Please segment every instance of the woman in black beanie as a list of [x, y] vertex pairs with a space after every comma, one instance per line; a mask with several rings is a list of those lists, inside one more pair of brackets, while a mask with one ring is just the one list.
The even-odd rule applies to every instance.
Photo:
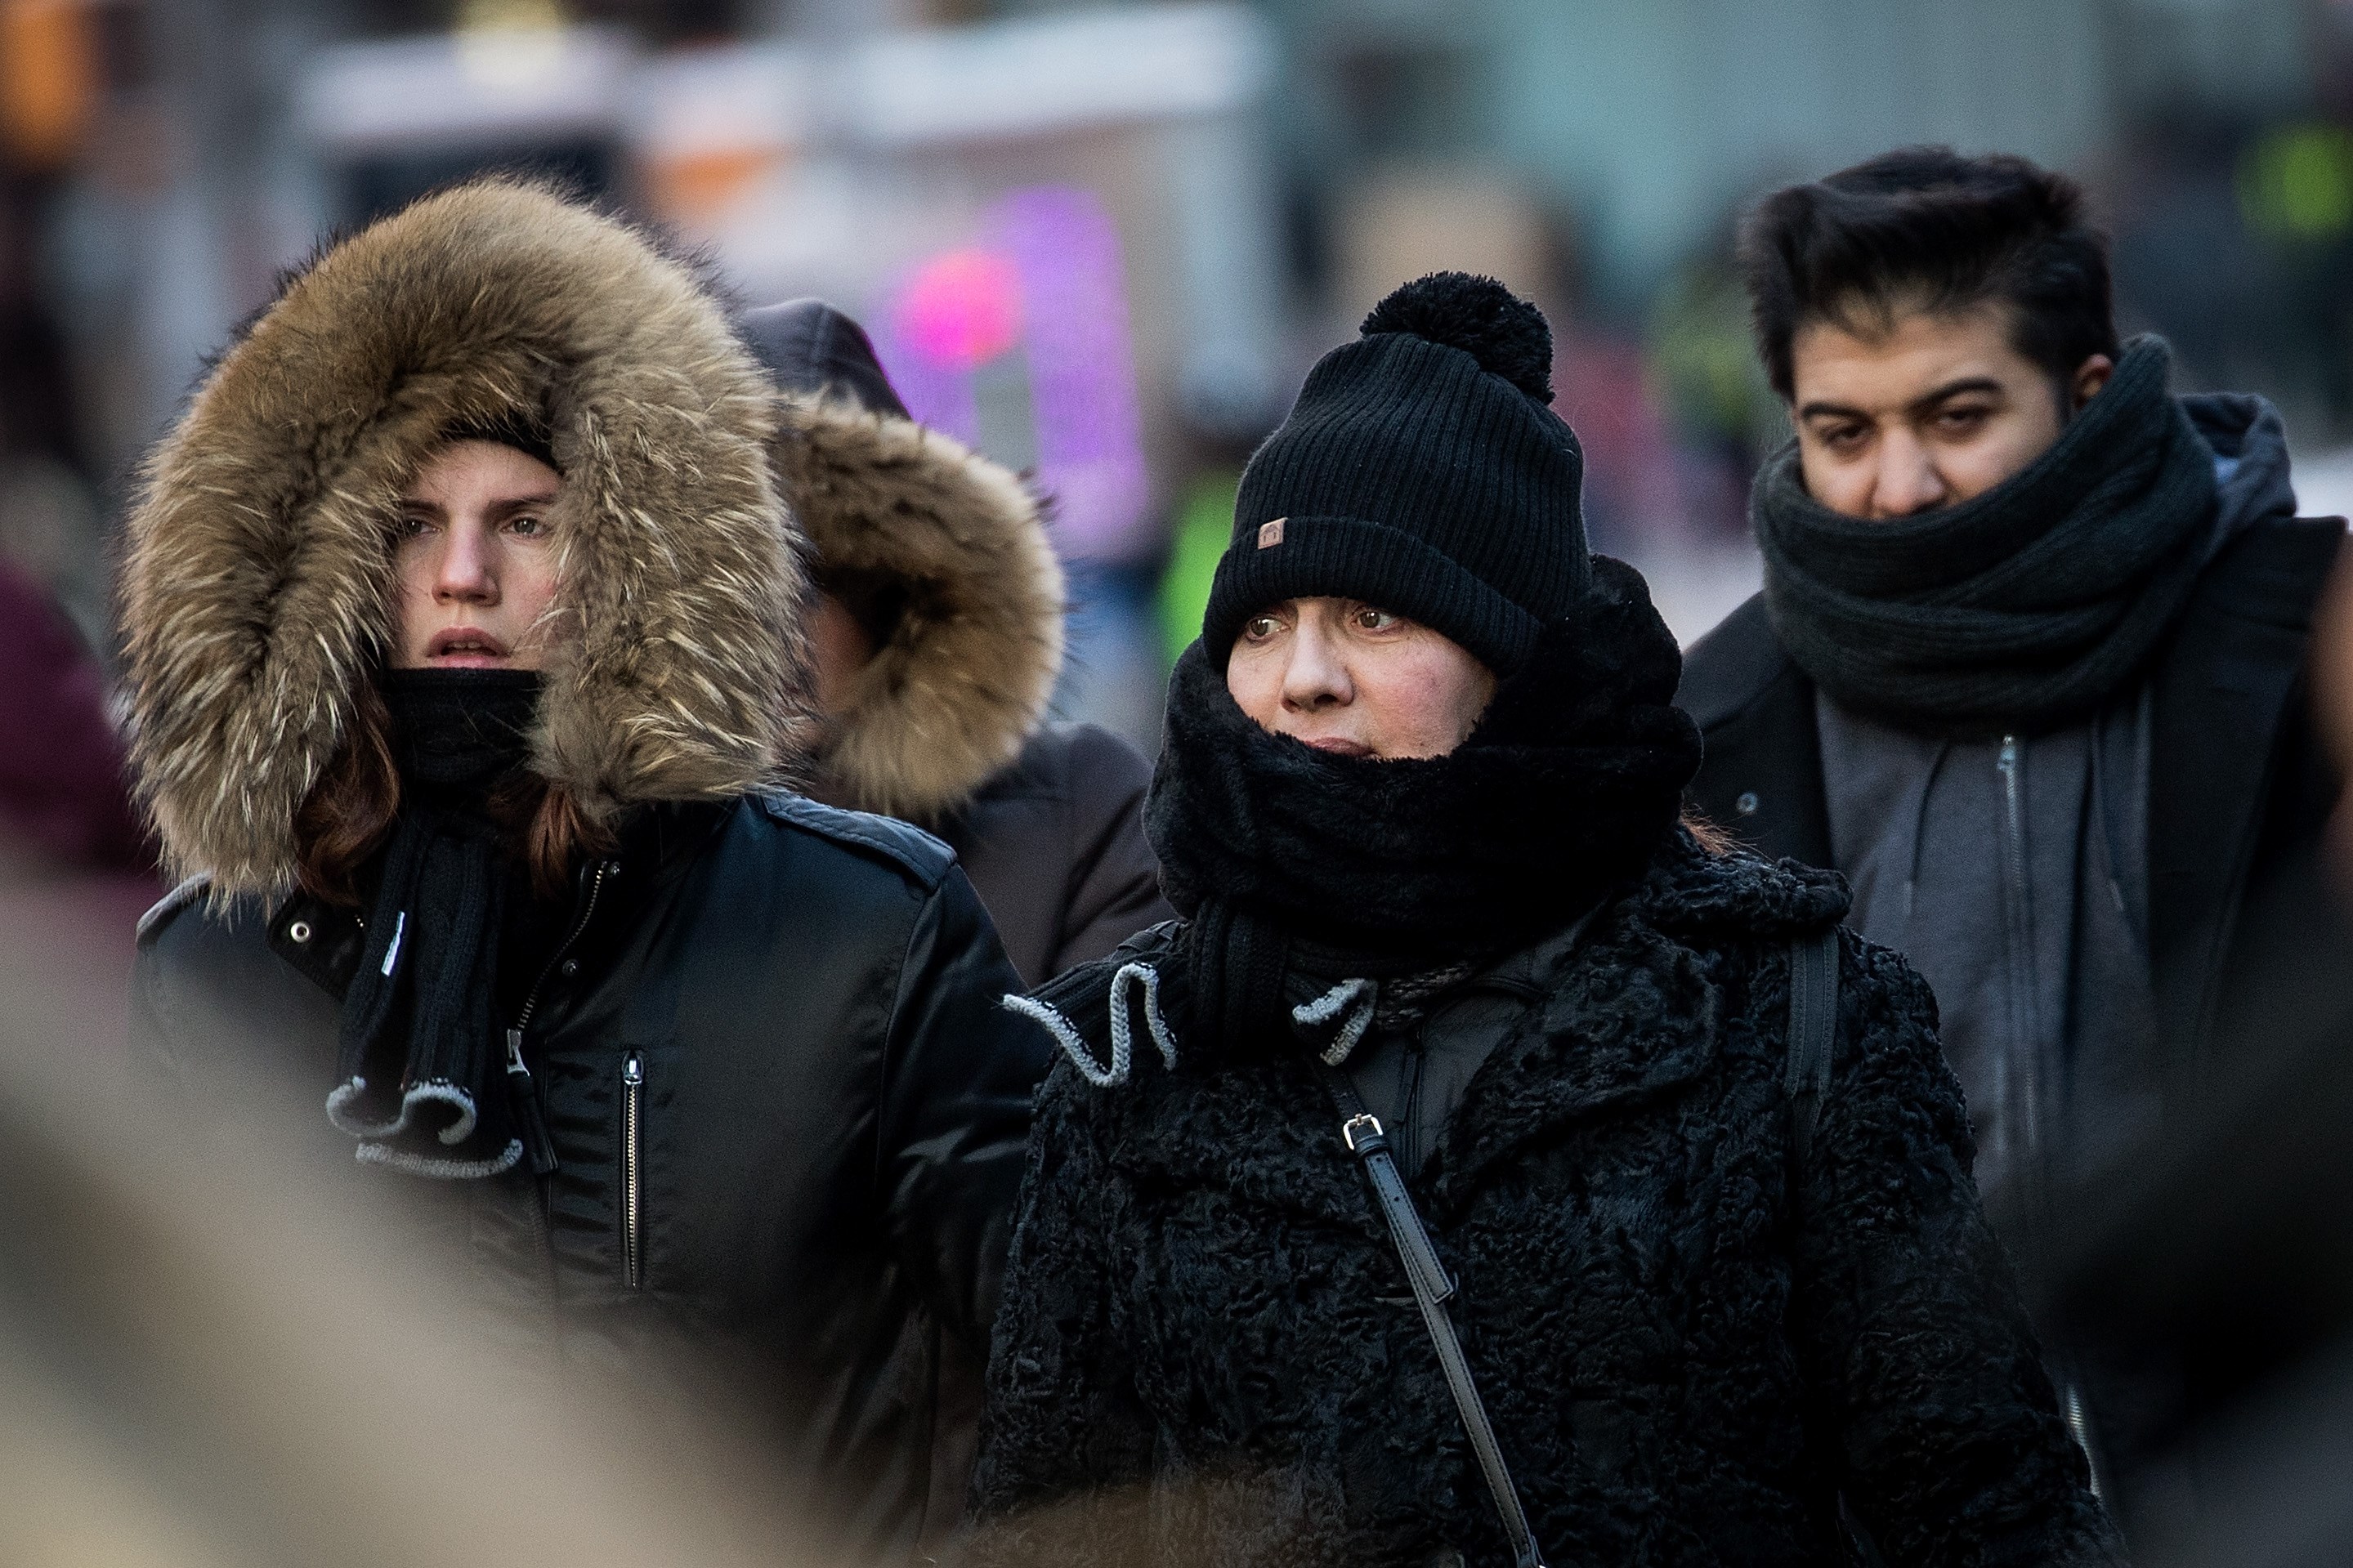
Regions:
[[1835, 877], [1718, 848], [1677, 817], [1699, 739], [1672, 700], [1681, 660], [1637, 574], [1585, 548], [1576, 439], [1548, 405], [1550, 340], [1540, 314], [1494, 283], [1450, 273], [1409, 284], [1314, 370], [1289, 419], [1251, 460], [1199, 642], [1178, 662], [1147, 819], [1176, 921], [1014, 1005], [1063, 1048], [1042, 1092], [991, 1371], [975, 1505], [984, 1563], [1823, 1563], [1865, 1535], [1894, 1563], [2112, 1563], [2119, 1553], [1975, 1197], [1961, 1100], [1936, 1045], [1934, 1001], [1897, 957], [1838, 931], [1848, 898]]

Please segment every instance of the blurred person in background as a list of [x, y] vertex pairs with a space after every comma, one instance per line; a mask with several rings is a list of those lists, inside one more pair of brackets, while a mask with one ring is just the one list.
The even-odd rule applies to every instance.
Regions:
[[[142, 924], [133, 1031], [192, 1100], [255, 1083], [257, 1060], [280, 1069], [332, 1154], [422, 1190], [502, 1322], [581, 1363], [647, 1378], [681, 1344], [700, 1356], [714, 1397], [749, 1404], [793, 1463], [778, 1472], [862, 1552], [904, 1559], [940, 1498], [932, 1490], [940, 1383], [979, 1376], [1035, 1082], [1045, 1063], [1032, 1029], [997, 1005], [1018, 980], [950, 854], [903, 826], [770, 790], [802, 752], [800, 572], [765, 450], [776, 423], [771, 389], [695, 278], [626, 228], [542, 189], [493, 180], [433, 196], [324, 251], [228, 351], [153, 461], [132, 525], [124, 605], [140, 787], [183, 885]], [[469, 1431], [496, 1429], [480, 1410], [450, 1416]]]
[[[0, 458], [0, 942], [18, 951], [53, 942], [69, 955], [83, 980], [117, 996], [132, 959], [133, 922], [161, 892], [154, 848], [132, 800], [125, 735], [118, 720], [114, 685], [105, 666], [96, 521], [72, 472], [53, 459], [12, 453]], [[125, 1065], [119, 1050], [99, 1054], [109, 1068]]]
[[[106, 616], [98, 520], [87, 491], [70, 468], [53, 455], [18, 445], [28, 438], [11, 406], [0, 431], [0, 877], [51, 884], [65, 876], [132, 900], [133, 913], [154, 899], [154, 854], [130, 798], [126, 743], [115, 718], [112, 687], [105, 663]], [[16, 368], [50, 396], [63, 399], [64, 388], [40, 380], [44, 355]]]
[[108, 682], [97, 658], [55, 598], [12, 563], [0, 560], [0, 860], [22, 875], [42, 877], [60, 872], [106, 872], [147, 887], [152, 900], [154, 855], [131, 802], [124, 742], [111, 714]]
[[[1692, 797], [1708, 816], [1764, 851], [1847, 874], [1857, 931], [1905, 954], [1935, 989], [1947, 1050], [1968, 1094], [1987, 1205], [2035, 1288], [2060, 1223], [2054, 1193], [2123, 1179], [2170, 1118], [2233, 1070], [2218, 1041], [2230, 980], [2251, 958], [2240, 911], [2272, 888], [2303, 886], [2337, 788], [2307, 714], [2307, 654], [2313, 605], [2340, 551], [2342, 521], [2298, 520], [2280, 416], [2254, 395], [2172, 395], [2163, 342], [2116, 338], [2105, 246], [2074, 183], [2019, 158], [1904, 150], [1766, 198], [1749, 217], [1742, 249], [1761, 353], [1798, 433], [1757, 475], [1750, 510], [1765, 561], [1765, 590], [1692, 648], [1678, 700], [1703, 726], [1707, 753]], [[2171, 1373], [2117, 1364], [2080, 1324], [2054, 1347], [2079, 1432], [2131, 1517], [2137, 1455]], [[2320, 908], [2272, 931], [2331, 925]]]
[[1004, 467], [912, 419], [855, 321], [814, 299], [751, 311], [742, 331], [785, 397], [772, 453], [787, 499], [810, 545], [817, 595], [807, 621], [822, 733], [815, 750], [813, 795], [836, 805], [899, 817], [932, 830], [955, 851], [1024, 981], [1034, 987], [1168, 916], [1140, 815], [1150, 767], [1126, 742], [1092, 724], [1047, 724], [1045, 714], [1063, 658], [1064, 581], [1036, 498]]
[[[1288, 418], [1250, 460], [1199, 639], [1178, 661], [1146, 821], [1182, 922], [1157, 928], [1018, 1003], [1064, 1050], [1043, 1087], [996, 1343], [975, 1500], [981, 1563], [1822, 1563], [1841, 1554], [1841, 1502], [1894, 1563], [2107, 1563], [2117, 1550], [1970, 1182], [1966, 1114], [1937, 1047], [1929, 993], [1894, 953], [1838, 931], [1847, 897], [1833, 875], [1715, 848], [1677, 820], [1700, 737], [1672, 702], [1679, 655], [1638, 574], [1586, 548], [1577, 441], [1550, 404], [1550, 339], [1543, 316], [1491, 280], [1441, 273], [1400, 289], [1313, 370]], [[1788, 1083], [1799, 1033], [1825, 1075]]]

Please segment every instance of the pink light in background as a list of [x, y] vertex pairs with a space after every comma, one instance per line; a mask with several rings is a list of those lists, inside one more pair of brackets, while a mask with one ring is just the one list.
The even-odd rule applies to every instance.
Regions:
[[907, 307], [924, 268], [919, 267], [897, 279], [886, 292], [887, 306], [876, 314], [875, 349], [888, 377], [915, 421], [971, 445], [978, 444], [979, 420], [973, 366], [927, 352], [913, 340], [923, 315]]
[[992, 210], [994, 238], [1015, 263], [1021, 284], [1041, 488], [1056, 498], [1059, 542], [1066, 554], [1116, 557], [1133, 546], [1149, 500], [1120, 243], [1113, 220], [1092, 191], [1048, 185], [1012, 192]]
[[1132, 549], [1149, 504], [1121, 248], [1114, 223], [1097, 197], [1082, 188], [1048, 186], [1014, 191], [989, 209], [983, 221], [987, 244], [944, 251], [920, 263], [891, 289], [877, 346], [894, 385], [917, 420], [971, 443], [978, 437], [974, 371], [1018, 346], [1025, 352], [1040, 488], [1055, 498], [1057, 543], [1067, 555], [1115, 557]]
[[922, 264], [902, 288], [895, 314], [896, 333], [905, 345], [941, 365], [969, 371], [1014, 348], [1021, 332], [1021, 291], [1014, 263], [1003, 255], [981, 248], [963, 248], [938, 255]]

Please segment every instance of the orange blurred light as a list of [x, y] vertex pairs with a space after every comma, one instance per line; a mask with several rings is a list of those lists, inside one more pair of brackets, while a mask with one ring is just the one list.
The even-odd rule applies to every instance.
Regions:
[[98, 58], [91, 9], [86, 0], [0, 0], [0, 137], [12, 162], [31, 169], [51, 169], [67, 162], [77, 153], [98, 98]]
[[758, 184], [789, 162], [789, 153], [776, 148], [756, 147], [701, 152], [656, 160], [647, 172], [656, 209], [671, 220], [695, 226], [709, 225], [723, 220]]

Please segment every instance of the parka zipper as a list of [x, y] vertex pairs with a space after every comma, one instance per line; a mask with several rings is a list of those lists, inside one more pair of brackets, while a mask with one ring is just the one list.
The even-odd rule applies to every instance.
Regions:
[[642, 1288], [640, 1125], [645, 1058], [634, 1050], [626, 1057], [622, 1068], [622, 1137], [621, 1143], [624, 1282], [631, 1291]]
[[543, 966], [533, 984], [513, 1024], [506, 1030], [507, 1068], [512, 1096], [522, 1120], [522, 1133], [534, 1174], [544, 1178], [557, 1169], [552, 1138], [523, 1052], [525, 1035], [547, 983], [561, 962], [584, 933], [593, 917], [606, 879], [617, 868], [612, 861], [603, 861], [595, 868], [582, 910], [570, 931]]

